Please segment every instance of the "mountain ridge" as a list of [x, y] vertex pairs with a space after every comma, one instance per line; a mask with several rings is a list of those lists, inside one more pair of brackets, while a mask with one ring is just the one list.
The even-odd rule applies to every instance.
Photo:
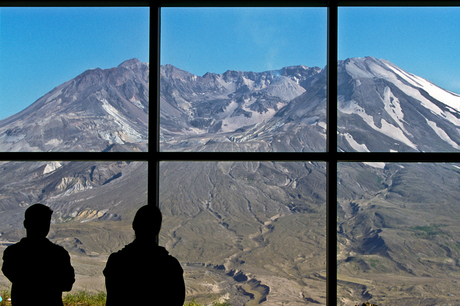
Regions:
[[[0, 150], [5, 151], [102, 151], [114, 143], [132, 146], [136, 150], [145, 151], [147, 146], [148, 120], [149, 65], [134, 59], [121, 63], [118, 67], [107, 69], [98, 68], [87, 70], [70, 80], [58, 86], [19, 113], [4, 119], [0, 121]], [[111, 120], [104, 120], [105, 117], [114, 118]]]
[[[206, 142], [220, 143], [218, 150], [226, 150], [226, 142], [239, 139], [239, 147], [245, 146], [240, 141], [263, 139], [257, 143], [246, 141], [247, 146], [260, 150], [275, 150], [272, 135], [270, 141], [262, 136], [289, 123], [283, 118], [289, 109], [297, 109], [288, 118], [299, 120], [301, 129], [309, 129], [299, 134], [307, 133], [316, 139], [313, 143], [301, 141], [300, 146], [284, 150], [317, 151], [325, 150], [324, 130], [326, 126], [326, 70], [317, 67], [311, 68], [299, 65], [259, 73], [249, 72], [228, 71], [222, 74], [206, 73], [202, 78], [181, 70], [176, 76], [159, 73], [162, 77], [160, 121], [161, 137], [164, 150], [179, 150], [192, 141], [197, 143]], [[338, 146], [340, 151], [372, 151], [377, 152], [400, 151], [460, 151], [460, 95], [445, 90], [422, 78], [407, 72], [388, 61], [365, 56], [365, 58], [352, 58], [338, 62]], [[316, 105], [317, 115], [307, 114], [306, 105]], [[302, 137], [284, 130], [285, 135], [297, 139]], [[403, 116], [414, 117], [409, 125]], [[217, 150], [210, 146], [199, 150]], [[169, 70], [178, 68], [169, 65]]]
[[[325, 162], [252, 161], [230, 162], [163, 161], [159, 163], [160, 205], [164, 218], [160, 242], [183, 263], [191, 295], [202, 296], [231, 294], [232, 304], [254, 302], [261, 293], [265, 305], [325, 303], [326, 221], [326, 198], [327, 166]], [[439, 291], [441, 285], [453, 293], [460, 289], [460, 231], [458, 227], [460, 193], [458, 189], [460, 165], [448, 163], [442, 164], [348, 163], [339, 161], [337, 177], [338, 305], [382, 298], [378, 304], [392, 304], [402, 297], [410, 305], [420, 305], [428, 297], [433, 304], [458, 304], [458, 300]], [[200, 77], [171, 66], [160, 66], [160, 112], [161, 146], [164, 151], [211, 152], [326, 152], [326, 116], [327, 78], [325, 69], [296, 66], [261, 73], [230, 71], [220, 74], [206, 74]], [[147, 203], [148, 166], [139, 162], [1, 162], [0, 167], [0, 209], [0, 232], [3, 240], [18, 239], [24, 210], [33, 202], [42, 201], [55, 211], [52, 237], [75, 254], [103, 261], [106, 255], [132, 239], [129, 223], [137, 208]], [[451, 97], [417, 76], [407, 73], [388, 62], [369, 57], [338, 62], [338, 146], [341, 151], [405, 152], [443, 151], [456, 152], [460, 121], [454, 98], [443, 103], [441, 97]], [[23, 121], [0, 131], [0, 150], [29, 149], [24, 144], [27, 135], [36, 135], [35, 143], [50, 142], [44, 150], [142, 151], [147, 149], [142, 133], [148, 109], [143, 98], [147, 95], [148, 65], [130, 59], [117, 67], [87, 71], [51, 92], [33, 107], [49, 109], [27, 123], [36, 130], [24, 130]], [[80, 137], [88, 136], [77, 141], [60, 134], [64, 126]], [[139, 141], [130, 141], [122, 132], [142, 135]], [[47, 138], [38, 133], [40, 121], [51, 136]], [[114, 132], [104, 138], [93, 130]], [[72, 101], [79, 105], [64, 106]]]

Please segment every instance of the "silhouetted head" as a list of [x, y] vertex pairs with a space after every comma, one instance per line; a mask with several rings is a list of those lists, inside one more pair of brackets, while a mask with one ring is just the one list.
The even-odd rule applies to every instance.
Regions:
[[135, 215], [134, 220], [132, 225], [136, 235], [136, 239], [152, 239], [159, 234], [161, 226], [162, 220], [162, 215], [159, 209], [156, 205], [147, 205], [140, 208]]
[[46, 237], [49, 232], [51, 219], [51, 216], [53, 212], [48, 206], [41, 204], [37, 203], [29, 207], [25, 212], [24, 226], [26, 230], [27, 237], [36, 238], [42, 238]]

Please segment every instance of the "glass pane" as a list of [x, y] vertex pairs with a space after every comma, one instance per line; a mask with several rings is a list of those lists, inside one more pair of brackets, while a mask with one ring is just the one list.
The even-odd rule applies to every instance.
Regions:
[[381, 152], [456, 152], [460, 150], [460, 94], [460, 81], [458, 74], [460, 63], [455, 56], [460, 36], [458, 29], [460, 25], [460, 8], [406, 7], [344, 7], [339, 9], [338, 31], [339, 35], [338, 50], [338, 151]]
[[326, 151], [326, 94], [327, 8], [272, 8], [161, 8], [160, 122], [160, 143], [162, 151], [292, 151]]
[[313, 303], [325, 304], [326, 294], [325, 270], [326, 266], [326, 188], [325, 163], [295, 162], [160, 162], [160, 208], [163, 213], [163, 225], [160, 234], [160, 244], [181, 262], [184, 268], [188, 302], [193, 299], [202, 304], [228, 300], [231, 305], [244, 305], [257, 304], [266, 300], [278, 305]]
[[79, 8], [65, 7], [56, 8], [48, 7], [9, 7], [0, 9], [0, 152], [33, 151], [97, 151], [148, 151], [149, 76], [149, 7], [128, 8], [98, 7]]
[[338, 252], [337, 256], [338, 264], [338, 305], [360, 304], [366, 302], [381, 305], [393, 305], [402, 303], [408, 305], [454, 305], [460, 302], [457, 292], [460, 288], [460, 230], [458, 226], [460, 193], [458, 187], [460, 179], [460, 164], [440, 163], [338, 163]]
[[[25, 210], [33, 204], [40, 203], [47, 205], [53, 210], [51, 227], [47, 238], [54, 243], [62, 246], [69, 252], [76, 276], [76, 280], [71, 293], [86, 290], [90, 292], [105, 292], [105, 282], [102, 271], [110, 254], [121, 249], [135, 238], [131, 225], [134, 215], [138, 208], [147, 204], [147, 189], [148, 167], [147, 162], [58, 162], [0, 162], [0, 255], [0, 265], [4, 264], [1, 259], [6, 247], [19, 241], [26, 235], [23, 225]], [[11, 290], [11, 282], [0, 272], [0, 292]]]

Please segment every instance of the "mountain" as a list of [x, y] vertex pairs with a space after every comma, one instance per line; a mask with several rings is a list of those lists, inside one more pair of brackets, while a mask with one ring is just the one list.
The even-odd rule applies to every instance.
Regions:
[[[160, 116], [161, 142], [162, 150], [179, 150], [183, 147], [188, 149], [196, 142], [196, 150], [219, 151], [231, 151], [233, 147], [243, 150], [258, 150], [267, 151], [273, 142], [272, 137], [275, 133], [271, 132], [265, 133], [258, 129], [260, 124], [272, 118], [295, 98], [304, 94], [304, 99], [312, 99], [310, 108], [302, 107], [304, 112], [309, 112], [302, 120], [297, 120], [308, 129], [319, 120], [318, 116], [324, 119], [325, 95], [325, 70], [317, 67], [294, 66], [276, 70], [258, 73], [248, 72], [228, 71], [222, 74], [208, 73], [201, 77], [188, 73], [170, 65], [165, 65], [160, 68]], [[325, 147], [324, 132], [324, 124], [320, 124], [315, 132], [319, 138], [311, 147]], [[291, 138], [302, 141], [301, 131], [297, 131]], [[319, 100], [313, 99], [311, 90], [317, 90], [317, 96], [324, 96]], [[254, 138], [258, 139], [249, 147], [245, 147], [245, 142]], [[270, 141], [258, 141], [264, 134], [269, 134]], [[275, 129], [289, 129], [288, 127], [274, 126]], [[319, 108], [318, 104], [322, 104], [323, 110], [314, 110]]]
[[[290, 162], [162, 162], [160, 166], [160, 204], [165, 216], [165, 223], [160, 240], [186, 265], [191, 295], [201, 298], [208, 294], [231, 292], [232, 302], [239, 306], [249, 302], [267, 305], [325, 303], [325, 229], [326, 167], [324, 163]], [[409, 305], [456, 304], [460, 302], [452, 293], [460, 290], [460, 230], [456, 221], [460, 218], [458, 183], [460, 179], [460, 164], [406, 163], [342, 163], [338, 164], [337, 200], [338, 274], [338, 306], [370, 302], [381, 305], [402, 303]], [[303, 72], [314, 71], [303, 76], [308, 82], [297, 82], [305, 91], [297, 90], [286, 101], [273, 90], [270, 98], [264, 90], [264, 109], [253, 106], [260, 92], [272, 85], [278, 74], [286, 76], [281, 81], [288, 85], [295, 80], [290, 74], [278, 72], [225, 72], [235, 77], [209, 73], [199, 77], [171, 66], [163, 66], [161, 72], [161, 150], [196, 151], [244, 151], [279, 152], [324, 151], [326, 120], [326, 70], [317, 68], [295, 68]], [[457, 152], [459, 144], [459, 96], [405, 71], [388, 61], [367, 57], [338, 61], [338, 147], [340, 151], [407, 152]], [[212, 289], [205, 286], [209, 275], [220, 284]], [[272, 79], [262, 89], [259, 80], [272, 75]], [[242, 100], [237, 99], [239, 87], [246, 92]], [[268, 98], [275, 100], [279, 106], [267, 103]]]
[[[162, 161], [159, 166], [160, 204], [164, 219], [159, 241], [183, 264], [187, 286], [187, 296], [203, 303], [229, 299], [232, 305], [282, 305], [326, 304], [326, 162], [232, 162]], [[368, 301], [382, 306], [402, 302], [407, 305], [459, 304], [460, 300], [450, 293], [460, 291], [460, 254], [459, 201], [460, 163], [353, 163], [339, 162], [337, 175], [338, 305], [347, 305]], [[206, 151], [311, 152], [324, 151], [326, 144], [326, 69], [295, 66], [264, 72], [228, 71], [222, 74], [208, 73], [200, 77], [170, 65], [160, 66], [160, 142], [162, 151]], [[0, 249], [24, 236], [22, 221], [24, 211], [31, 203], [42, 202], [54, 209], [50, 238], [70, 251], [77, 273], [77, 287], [104, 290], [103, 268], [108, 255], [133, 239], [130, 223], [136, 210], [147, 202], [148, 168], [143, 162], [86, 162], [0, 162]], [[0, 122], [0, 151], [147, 151], [148, 83], [148, 64], [130, 60], [114, 68], [89, 70], [56, 88], [23, 111]], [[418, 152], [458, 151], [458, 95], [447, 91], [384, 60], [367, 57], [338, 61], [338, 146], [341, 151]]]
[[[147, 150], [149, 97], [149, 65], [132, 58], [122, 63], [117, 67], [103, 70], [98, 68], [89, 70], [57, 87], [25, 109], [17, 114], [0, 121], [0, 151], [6, 152], [11, 151], [130, 151], [135, 152]], [[76, 218], [86, 220], [81, 216], [91, 211], [92, 217], [86, 219], [102, 218], [108, 220], [122, 219], [122, 214], [114, 207], [123, 202], [146, 203], [147, 167], [141, 162], [74, 162], [50, 161], [48, 162], [2, 162], [0, 170], [1, 210], [10, 212], [1, 216], [0, 231], [21, 227], [23, 212], [27, 206], [36, 202], [41, 202], [49, 205], [56, 210], [54, 216], [58, 222]], [[137, 193], [125, 192], [118, 195], [118, 201], [107, 195], [119, 193], [115, 190], [120, 181], [131, 186], [130, 190], [137, 190]]]
[[460, 148], [460, 137], [458, 128], [460, 124], [460, 95], [447, 91], [424, 79], [407, 72], [385, 60], [380, 60], [370, 57], [362, 59], [349, 59], [338, 63], [338, 142], [339, 150], [346, 151], [363, 151], [384, 152], [393, 151], [404, 152], [408, 151], [417, 152], [457, 152]]
[[[72, 262], [77, 272], [76, 290], [89, 287], [95, 290], [104, 290], [104, 279], [102, 273], [108, 254], [121, 248], [133, 239], [131, 224], [133, 216], [139, 207], [147, 204], [147, 187], [148, 167], [146, 162], [114, 161], [107, 162], [97, 161], [48, 161], [34, 162], [32, 153], [29, 161], [21, 162], [0, 161], [0, 249], [22, 238], [25, 234], [22, 224], [24, 213], [28, 206], [37, 202], [49, 205], [54, 212], [49, 239], [65, 247], [72, 255]], [[149, 64], [140, 62], [136, 59], [130, 59], [111, 69], [91, 69], [55, 88], [19, 113], [0, 121], [0, 152], [34, 151], [55, 152], [127, 152], [148, 151], [149, 76]], [[9, 287], [9, 283], [2, 275], [0, 284]]]
[[14, 115], [0, 121], [0, 151], [6, 152], [27, 151], [99, 151], [110, 150], [115, 145], [119, 151], [146, 151], [148, 146], [149, 78], [149, 63], [141, 63], [135, 58], [122, 63], [117, 67], [109, 69], [92, 69], [84, 72], [73, 79], [55, 88], [22, 111]]
[[[326, 70], [315, 67], [296, 66], [261, 73], [228, 71], [223, 74], [206, 74], [200, 77], [168, 65], [161, 67], [160, 95], [161, 105], [161, 150], [239, 151], [324, 151], [326, 144], [325, 138], [326, 118]], [[368, 57], [350, 59], [338, 62], [338, 151], [407, 152], [457, 152], [460, 148], [460, 95], [445, 90], [422, 78], [409, 73], [387, 61]]]

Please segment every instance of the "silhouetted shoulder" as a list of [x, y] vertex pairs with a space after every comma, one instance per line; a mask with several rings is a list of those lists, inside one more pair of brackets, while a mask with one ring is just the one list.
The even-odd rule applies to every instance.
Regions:
[[170, 255], [166, 249], [162, 247], [151, 245], [147, 245], [135, 241], [121, 250], [110, 255], [103, 273], [106, 278], [106, 284], [108, 292], [132, 292], [128, 300], [120, 296], [115, 297], [112, 295], [107, 301], [107, 305], [127, 305], [125, 303], [139, 303], [135, 305], [150, 305], [153, 298], [156, 302], [163, 301], [172, 306], [183, 304], [185, 290], [185, 286], [183, 278], [183, 270], [177, 259]]
[[111, 254], [109, 257], [106, 268], [104, 271], [104, 276], [111, 272], [112, 267], [117, 267], [117, 271], [113, 273], [120, 273], [119, 267], [123, 264], [126, 266], [133, 266], [140, 265], [147, 269], [151, 268], [160, 269], [167, 267], [173, 268], [179, 272], [184, 273], [177, 259], [170, 255], [168, 251], [163, 247], [152, 245], [147, 245], [134, 241], [133, 243], [129, 244], [119, 251]]
[[[26, 238], [22, 238], [18, 243], [11, 245], [6, 248], [4, 252], [4, 256], [11, 254], [18, 254], [30, 251], [36, 252], [39, 251], [39, 253], [50, 252], [58, 256], [60, 255], [62, 256], [69, 257], [68, 253], [63, 247], [53, 243], [47, 239], [41, 239], [37, 241]], [[26, 256], [30, 256], [30, 254], [23, 254]]]

